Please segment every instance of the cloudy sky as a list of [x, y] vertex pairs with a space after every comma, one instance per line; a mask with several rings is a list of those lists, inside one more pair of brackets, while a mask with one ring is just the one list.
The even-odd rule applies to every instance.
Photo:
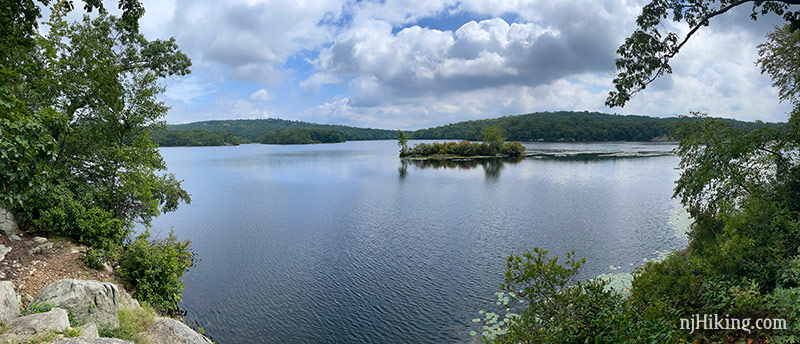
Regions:
[[761, 75], [754, 62], [757, 58], [756, 46], [779, 20], [771, 17], [752, 22], [746, 6], [718, 18], [691, 40], [673, 63], [675, 74], [662, 78], [622, 109], [603, 106], [614, 74], [615, 50], [634, 29], [634, 21], [645, 2], [637, 0], [458, 0], [386, 0], [382, 1], [274, 0], [193, 0], [144, 0], [146, 11], [141, 28], [150, 39], [175, 37], [184, 52], [193, 59], [193, 73], [186, 77], [163, 80], [167, 90], [163, 98], [172, 108], [166, 118], [170, 123], [239, 118], [277, 118], [381, 128], [416, 129], [458, 121], [542, 111], [569, 110], [668, 116], [697, 111], [745, 120], [785, 121], [789, 105], [780, 103], [768, 77]]

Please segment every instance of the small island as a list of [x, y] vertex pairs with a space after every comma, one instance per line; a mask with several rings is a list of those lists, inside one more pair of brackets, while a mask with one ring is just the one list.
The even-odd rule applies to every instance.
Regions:
[[505, 142], [501, 129], [496, 127], [489, 127], [484, 130], [484, 139], [482, 143], [471, 142], [467, 140], [463, 140], [458, 142], [450, 142], [418, 143], [413, 148], [409, 148], [407, 144], [407, 138], [403, 132], [399, 130], [399, 137], [398, 144], [400, 147], [400, 152], [399, 156], [402, 158], [421, 159], [462, 159], [495, 158], [518, 157], [524, 154], [525, 150], [524, 146], [518, 142]]
[[297, 129], [282, 129], [265, 133], [262, 137], [260, 141], [263, 144], [305, 144], [328, 143], [338, 143], [345, 142], [345, 137], [338, 131], [322, 129], [299, 128]]

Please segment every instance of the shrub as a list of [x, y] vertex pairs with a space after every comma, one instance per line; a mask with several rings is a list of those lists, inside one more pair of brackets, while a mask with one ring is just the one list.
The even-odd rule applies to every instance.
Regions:
[[601, 280], [575, 281], [577, 274], [584, 260], [572, 259], [572, 253], [568, 253], [566, 261], [561, 265], [557, 257], [549, 258], [546, 251], [535, 248], [533, 252], [527, 252], [521, 255], [511, 255], [508, 259], [503, 289], [513, 295], [519, 295], [527, 304], [520, 316], [513, 319], [506, 334], [498, 339], [499, 343], [663, 343], [678, 341], [678, 333], [670, 317], [677, 314], [669, 305], [657, 302], [641, 307], [607, 287], [607, 282]]
[[503, 154], [511, 156], [519, 156], [525, 151], [525, 147], [521, 144], [518, 142], [508, 142], [504, 144], [500, 150], [500, 153]]
[[[124, 221], [114, 216], [112, 212], [106, 210], [95, 204], [91, 198], [91, 191], [78, 185], [68, 185], [62, 184], [48, 184], [46, 192], [30, 196], [30, 200], [26, 205], [26, 213], [30, 215], [33, 225], [41, 230], [55, 234], [70, 237], [87, 246], [103, 249], [110, 249], [121, 245], [128, 233], [127, 227]], [[79, 191], [73, 191], [71, 187], [75, 187]]]
[[106, 259], [105, 252], [102, 250], [90, 247], [89, 247], [86, 253], [81, 257], [84, 263], [87, 267], [95, 269], [101, 269]]
[[178, 242], [173, 232], [165, 239], [151, 242], [149, 231], [145, 231], [137, 237], [122, 254], [119, 263], [119, 273], [122, 278], [131, 284], [134, 289], [134, 294], [137, 299], [147, 302], [160, 311], [172, 314], [177, 313], [184, 285], [180, 278], [192, 264], [192, 254], [188, 248], [189, 242]]
[[155, 310], [147, 303], [143, 303], [140, 308], [133, 308], [121, 307], [118, 312], [119, 327], [115, 329], [107, 328], [103, 328], [99, 330], [100, 337], [108, 337], [131, 341], [135, 343], [145, 343], [142, 333], [147, 330], [154, 321], [156, 316]]

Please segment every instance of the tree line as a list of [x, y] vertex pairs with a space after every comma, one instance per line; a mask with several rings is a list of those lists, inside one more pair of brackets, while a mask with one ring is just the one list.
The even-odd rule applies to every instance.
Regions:
[[[435, 139], [480, 141], [483, 137], [484, 130], [491, 127], [498, 128], [508, 140], [527, 142], [541, 141], [545, 142], [574, 141], [656, 141], [675, 140], [669, 134], [673, 126], [679, 121], [678, 117], [662, 118], [632, 115], [619, 115], [590, 112], [559, 111], [561, 112], [541, 112], [479, 120], [465, 121], [419, 130], [405, 132], [407, 139]], [[259, 142], [269, 133], [286, 129], [309, 129], [339, 132], [345, 140], [395, 140], [399, 138], [397, 131], [336, 125], [330, 125], [275, 119], [257, 119], [253, 120], [226, 120], [198, 122], [167, 126], [167, 133], [184, 132], [170, 136], [154, 133], [153, 138], [160, 146], [209, 145], [200, 143], [219, 142], [219, 139], [211, 139], [211, 133], [227, 133], [214, 135], [222, 136], [222, 143], [232, 143], [237, 139], [225, 135], [232, 134], [242, 143], [249, 141]], [[719, 119], [738, 129], [749, 131], [765, 126], [775, 128], [785, 127], [785, 123], [748, 122], [729, 119]]]
[[268, 132], [263, 135], [260, 142], [264, 144], [304, 144], [327, 143], [334, 143], [345, 142], [344, 135], [339, 132], [334, 130], [314, 129], [280, 129], [280, 130]]

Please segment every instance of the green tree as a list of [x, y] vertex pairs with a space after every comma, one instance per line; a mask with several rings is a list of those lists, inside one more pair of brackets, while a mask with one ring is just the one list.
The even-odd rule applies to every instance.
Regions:
[[[789, 22], [767, 35], [767, 42], [759, 46], [759, 63], [764, 73], [769, 73], [782, 101], [790, 101], [795, 105], [786, 126], [744, 130], [731, 123], [696, 114], [675, 124], [673, 136], [680, 140], [677, 150], [682, 171], [674, 190], [694, 219], [689, 232], [689, 248], [676, 251], [663, 261], [649, 263], [634, 274], [630, 297], [619, 302], [601, 293], [589, 282], [574, 283], [570, 288], [558, 288], [572, 272], [569, 266], [561, 267], [541, 253], [522, 257], [511, 255], [506, 272], [513, 291], [532, 290], [524, 295], [537, 295], [519, 319], [513, 323], [503, 342], [619, 342], [622, 337], [627, 342], [762, 342], [795, 343], [800, 332], [800, 314], [796, 301], [800, 291], [800, 158], [800, 111], [798, 85], [800, 78], [800, 27], [797, 13], [788, 10], [799, 1], [684, 1], [652, 0], [637, 20], [638, 28], [620, 48], [617, 63], [619, 74], [607, 101], [609, 106], [622, 106], [656, 78], [672, 71], [669, 62], [692, 35], [712, 18], [744, 3], [753, 3], [753, 17], [772, 12], [783, 16]], [[786, 331], [700, 331], [693, 333], [676, 329], [675, 320], [689, 314], [726, 314], [733, 318], [784, 318], [791, 327]], [[676, 33], [662, 33], [662, 19], [689, 23], [690, 31], [681, 41]], [[555, 310], [542, 300], [568, 300]]]
[[25, 55], [30, 57], [6, 78], [2, 88], [6, 96], [0, 104], [11, 110], [4, 113], [1, 130], [3, 140], [0, 144], [0, 152], [10, 157], [0, 166], [3, 175], [14, 176], [1, 184], [5, 202], [26, 213], [28, 219], [37, 227], [73, 237], [92, 246], [109, 247], [120, 245], [134, 222], [149, 223], [150, 219], [161, 212], [175, 210], [180, 201], [189, 201], [189, 196], [172, 174], [163, 173], [166, 167], [149, 135], [150, 130], [164, 126], [160, 120], [168, 109], [157, 97], [164, 89], [157, 83], [160, 77], [188, 74], [191, 61], [179, 50], [173, 39], [148, 41], [124, 18], [113, 17], [103, 11], [93, 19], [86, 15], [80, 22], [69, 24], [63, 19], [70, 8], [67, 3], [57, 1], [52, 8], [48, 36], [36, 38]]
[[[736, 7], [747, 4], [752, 4], [751, 18], [755, 20], [761, 15], [772, 13], [779, 15], [795, 30], [800, 26], [800, 11], [792, 10], [792, 5], [800, 5], [800, 0], [699, 0], [689, 1], [653, 0], [643, 8], [642, 14], [635, 20], [638, 27], [617, 50], [618, 57], [615, 64], [619, 74], [614, 80], [615, 90], [611, 91], [605, 104], [609, 106], [623, 106], [636, 94], [642, 91], [651, 83], [664, 74], [672, 73], [671, 60], [694, 34], [703, 27], [709, 25], [711, 19], [727, 12]], [[689, 27], [688, 33], [682, 37], [676, 32], [663, 31], [666, 26], [662, 21], [667, 20], [686, 23]]]
[[399, 137], [398, 141], [398, 145], [400, 148], [400, 155], [401, 157], [406, 155], [408, 151], [408, 140], [406, 136], [403, 131], [399, 130], [398, 131]]
[[494, 152], [498, 152], [501, 147], [502, 147], [505, 140], [502, 129], [498, 127], [488, 127], [483, 130], [484, 137], [483, 138], [483, 142], [491, 147]]

